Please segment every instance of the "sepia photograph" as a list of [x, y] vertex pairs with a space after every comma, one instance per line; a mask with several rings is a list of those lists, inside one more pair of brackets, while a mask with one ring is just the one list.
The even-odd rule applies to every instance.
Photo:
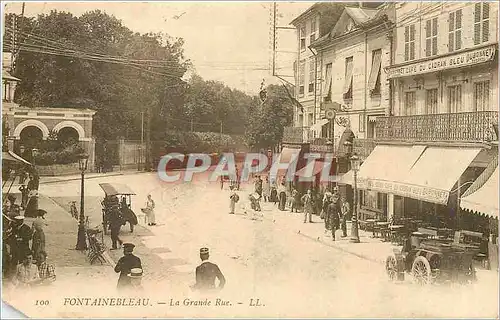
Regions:
[[2, 291], [2, 318], [456, 318], [499, 319], [499, 179], [498, 160], [499, 2], [491, 1], [340, 2], [336, 1], [121, 1], [2, 1]]

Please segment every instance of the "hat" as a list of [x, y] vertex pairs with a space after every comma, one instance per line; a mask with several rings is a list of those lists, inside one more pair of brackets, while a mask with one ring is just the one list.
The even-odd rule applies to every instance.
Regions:
[[209, 249], [205, 247], [200, 249], [200, 254], [209, 254]]
[[19, 216], [15, 216], [14, 219], [17, 220], [24, 220], [25, 217], [21, 215], [17, 215]]
[[142, 277], [143, 273], [143, 270], [140, 268], [132, 268], [129, 274], [127, 275], [130, 277], [134, 278], [138, 278]]
[[133, 250], [135, 247], [135, 245], [131, 243], [124, 243], [123, 246], [124, 250], [129, 251], [133, 251]]

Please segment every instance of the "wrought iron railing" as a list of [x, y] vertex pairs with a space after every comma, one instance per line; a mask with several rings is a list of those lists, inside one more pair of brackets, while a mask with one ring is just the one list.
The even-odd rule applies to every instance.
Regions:
[[310, 129], [310, 127], [285, 127], [284, 129], [282, 142], [287, 143], [306, 143], [313, 139], [313, 133]]
[[481, 142], [498, 141], [498, 111], [483, 111], [481, 112], [472, 112], [420, 115], [408, 116], [378, 117], [376, 121], [376, 139], [379, 141], [426, 141]]
[[365, 159], [372, 152], [375, 147], [375, 140], [371, 139], [354, 139], [353, 142], [353, 153], [354, 153], [363, 159]]

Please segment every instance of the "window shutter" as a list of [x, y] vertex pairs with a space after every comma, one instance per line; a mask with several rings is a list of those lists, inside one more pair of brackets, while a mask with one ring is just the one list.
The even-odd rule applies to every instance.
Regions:
[[456, 14], [456, 22], [455, 24], [456, 28], [454, 29], [461, 29], [462, 25], [462, 10], [457, 10], [455, 16]]
[[482, 3], [483, 7], [483, 17], [481, 18], [485, 19], [489, 19], [489, 3], [485, 2]]
[[482, 25], [483, 31], [482, 38], [482, 42], [485, 42], [489, 41], [489, 3], [483, 3], [483, 20]]
[[435, 17], [432, 21], [432, 34], [433, 36], [437, 36], [438, 30], [438, 19], [436, 18]]
[[405, 43], [405, 49], [404, 56], [405, 54], [404, 60], [407, 61], [409, 60], [409, 43], [407, 43], [409, 42]]
[[414, 60], [415, 58], [415, 42], [413, 41], [414, 42], [410, 42], [410, 60]]
[[479, 2], [475, 4], [474, 18], [474, 22], [476, 23], [481, 21], [481, 3]]
[[405, 37], [405, 42], [408, 42], [409, 40], [409, 28], [407, 25], [405, 28], [404, 39]]
[[476, 22], [478, 23], [474, 23], [474, 45], [478, 45], [481, 41], [481, 22]]
[[455, 33], [456, 37], [455, 42], [455, 49], [458, 50], [462, 48], [461, 46], [462, 42], [462, 37], [461, 30], [456, 30]]
[[455, 29], [454, 25], [455, 17], [454, 12], [450, 12], [452, 13], [449, 13], [449, 30], [450, 32], [454, 30]]
[[449, 41], [448, 45], [449, 51], [450, 52], [454, 51], [454, 32], [450, 32], [449, 35]]
[[438, 38], [437, 37], [433, 37], [435, 38], [432, 38], [432, 55], [437, 55], [437, 48], [438, 40], [437, 42]]
[[415, 25], [411, 25], [410, 30], [410, 41], [414, 41], [415, 39], [415, 34], [416, 28], [415, 30]]
[[426, 55], [427, 57], [431, 56], [432, 46], [432, 38], [428, 37], [430, 38], [426, 38], [426, 45], [425, 49]]
[[431, 20], [427, 20], [426, 23], [426, 38], [432, 37], [431, 36], [431, 31], [433, 31], [431, 25], [432, 20], [431, 22]]

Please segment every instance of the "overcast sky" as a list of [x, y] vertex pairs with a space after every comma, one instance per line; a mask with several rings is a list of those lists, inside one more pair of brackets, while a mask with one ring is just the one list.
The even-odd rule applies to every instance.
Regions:
[[[144, 33], [162, 31], [174, 37], [182, 37], [185, 41], [184, 47], [186, 56], [192, 60], [198, 74], [207, 79], [222, 81], [229, 86], [250, 93], [257, 93], [262, 79], [266, 78], [266, 84], [281, 82], [271, 76], [270, 63], [272, 55], [270, 37], [270, 8], [273, 2], [105, 2], [38, 2], [26, 1], [25, 15], [34, 16], [54, 10], [70, 12], [78, 16], [89, 10], [99, 9], [122, 20], [123, 24], [133, 31]], [[311, 6], [314, 2], [277, 2], [278, 26], [287, 26], [290, 21]], [[294, 51], [296, 47], [296, 36], [294, 30], [279, 30], [278, 35], [278, 51]], [[294, 55], [290, 53], [279, 53], [277, 59], [278, 74], [292, 75], [292, 66]], [[5, 13], [21, 13], [21, 2], [10, 2], [5, 5]]]

